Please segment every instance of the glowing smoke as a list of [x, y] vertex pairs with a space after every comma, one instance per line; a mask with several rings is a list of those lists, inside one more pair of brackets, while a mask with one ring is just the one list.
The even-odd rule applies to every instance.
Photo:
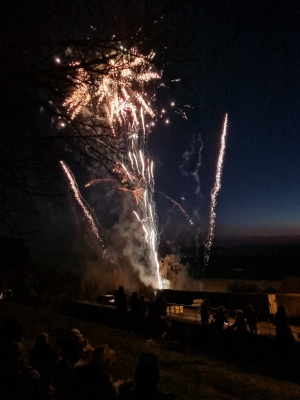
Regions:
[[[196, 194], [200, 194], [200, 186], [199, 169], [201, 165], [201, 155], [203, 147], [203, 142], [199, 133], [196, 140], [195, 134], [194, 133], [190, 146], [191, 150], [190, 151], [188, 150], [183, 153], [182, 158], [183, 158], [183, 162], [179, 167], [179, 169], [183, 176], [188, 177], [192, 177], [196, 183], [195, 195]], [[194, 170], [190, 172], [186, 169], [187, 166], [191, 157], [195, 154], [197, 141], [199, 144], [199, 148], [198, 148], [196, 165]]]
[[[192, 177], [196, 184], [195, 194], [201, 197], [201, 190], [200, 192], [201, 187], [200, 185], [199, 170], [202, 164], [201, 159], [202, 152], [203, 148], [203, 142], [201, 138], [201, 134], [198, 134], [197, 139], [194, 133], [192, 139], [190, 146], [190, 150], [185, 151], [182, 155], [183, 161], [179, 168], [179, 169], [183, 176], [188, 177]], [[187, 167], [191, 158], [195, 154], [197, 154], [196, 163], [195, 168], [191, 171], [187, 171]], [[199, 251], [199, 237], [201, 230], [200, 226], [196, 230], [195, 240], [196, 248], [196, 257], [198, 257]], [[195, 208], [194, 213], [195, 218], [199, 223], [200, 219], [199, 214], [199, 210]], [[198, 147], [198, 152], [197, 150]]]
[[226, 140], [227, 128], [227, 122], [228, 116], [226, 113], [221, 139], [221, 145], [218, 160], [214, 187], [211, 192], [211, 203], [210, 207], [209, 228], [208, 235], [206, 240], [205, 247], [204, 264], [204, 268], [208, 264], [209, 258], [210, 249], [212, 245], [212, 241], [214, 236], [215, 218], [216, 216], [215, 209], [217, 202], [217, 196], [219, 191], [221, 187], [221, 180], [223, 164], [225, 151]]

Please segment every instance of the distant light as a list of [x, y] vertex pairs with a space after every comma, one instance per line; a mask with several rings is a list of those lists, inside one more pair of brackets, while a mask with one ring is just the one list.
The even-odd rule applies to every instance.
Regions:
[[154, 126], [156, 124], [153, 122], [151, 122], [151, 126]]
[[183, 197], [180, 198], [184, 201], [185, 201], [185, 198]]
[[168, 119], [164, 122], [167, 124], [169, 124], [169, 120]]
[[62, 62], [61, 61], [58, 57], [54, 60], [58, 63]]
[[63, 122], [62, 121], [60, 125], [63, 127], [65, 126], [65, 123]]
[[174, 106], [176, 104], [173, 102], [171, 102], [171, 106]]
[[162, 113], [165, 113], [166, 112], [165, 109], [162, 109]]

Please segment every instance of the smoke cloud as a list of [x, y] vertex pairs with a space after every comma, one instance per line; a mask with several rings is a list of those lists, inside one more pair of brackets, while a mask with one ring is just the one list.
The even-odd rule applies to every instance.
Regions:
[[[203, 142], [201, 138], [201, 133], [196, 136], [194, 133], [190, 145], [190, 150], [185, 151], [182, 155], [183, 161], [179, 168], [182, 175], [186, 177], [192, 177], [196, 183], [195, 194], [200, 194], [200, 186], [199, 169], [201, 165], [201, 157], [203, 146]], [[197, 156], [196, 161], [196, 165], [192, 171], [188, 171], [187, 169], [189, 165], [191, 158], [195, 155]]]

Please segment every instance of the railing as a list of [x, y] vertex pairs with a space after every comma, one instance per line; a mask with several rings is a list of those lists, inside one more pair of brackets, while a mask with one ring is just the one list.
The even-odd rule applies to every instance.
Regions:
[[[167, 303], [167, 313], [171, 318], [188, 322], [199, 324], [201, 324], [200, 309], [200, 305], [189, 305], [174, 303]], [[259, 331], [263, 334], [276, 335], [276, 327], [272, 323], [268, 322], [260, 321], [258, 327]], [[234, 323], [236, 312], [236, 310], [226, 310], [228, 317], [228, 326]], [[291, 330], [297, 341], [298, 339], [298, 334], [300, 334], [300, 328], [295, 327], [291, 325]], [[213, 319], [212, 317], [217, 310], [217, 308], [211, 308], [212, 314], [211, 312], [210, 323]]]
[[[174, 303], [167, 303], [167, 314], [171, 316], [175, 314], [178, 317], [182, 316], [183, 319], [192, 320], [200, 324], [201, 323], [200, 310], [200, 305], [189, 305]], [[236, 313], [236, 310], [226, 310], [229, 317], [234, 317]], [[217, 308], [211, 308], [212, 314], [213, 315], [216, 311], [217, 313]], [[210, 319], [211, 321], [212, 319], [212, 315]]]

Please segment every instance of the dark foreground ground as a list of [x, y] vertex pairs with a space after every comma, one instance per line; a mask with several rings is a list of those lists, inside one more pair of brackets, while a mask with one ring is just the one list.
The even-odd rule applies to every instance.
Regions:
[[[126, 378], [133, 377], [135, 365], [138, 357], [144, 352], [153, 352], [159, 359], [161, 375], [160, 389], [174, 392], [176, 399], [275, 399], [300, 399], [300, 386], [296, 383], [288, 382], [289, 378], [297, 383], [297, 364], [288, 362], [281, 363], [275, 355], [270, 362], [273, 368], [265, 361], [260, 363], [258, 352], [254, 352], [256, 356], [247, 362], [247, 355], [251, 349], [247, 349], [245, 343], [238, 342], [234, 336], [229, 340], [218, 342], [212, 340], [211, 335], [207, 332], [202, 335], [203, 346], [196, 347], [188, 343], [178, 346], [173, 343], [148, 340], [137, 334], [111, 326], [107, 326], [100, 323], [87, 321], [61, 315], [56, 309], [35, 308], [28, 306], [21, 306], [13, 304], [1, 304], [1, 317], [12, 316], [19, 319], [23, 324], [24, 330], [23, 341], [27, 351], [31, 349], [38, 334], [43, 331], [51, 332], [57, 328], [78, 328], [90, 341], [95, 346], [106, 343], [116, 350], [117, 358], [112, 368], [112, 373], [115, 378]], [[238, 351], [240, 347], [240, 355]]]

